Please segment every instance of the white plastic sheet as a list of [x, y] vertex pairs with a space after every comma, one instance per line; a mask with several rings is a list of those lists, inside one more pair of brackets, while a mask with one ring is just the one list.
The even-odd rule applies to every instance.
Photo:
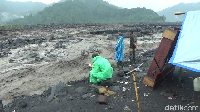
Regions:
[[175, 49], [171, 58], [171, 59], [168, 61], [174, 65], [191, 70], [195, 71], [196, 72], [200, 72], [200, 11], [188, 11], [190, 12], [186, 12], [185, 15], [181, 29]]

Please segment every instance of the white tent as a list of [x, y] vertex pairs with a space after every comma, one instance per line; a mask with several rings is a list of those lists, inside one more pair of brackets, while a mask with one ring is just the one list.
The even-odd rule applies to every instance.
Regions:
[[180, 32], [173, 54], [169, 62], [170, 63], [177, 66], [191, 70], [195, 71], [196, 72], [200, 72], [200, 11], [188, 11], [190, 12], [186, 12], [185, 15]]

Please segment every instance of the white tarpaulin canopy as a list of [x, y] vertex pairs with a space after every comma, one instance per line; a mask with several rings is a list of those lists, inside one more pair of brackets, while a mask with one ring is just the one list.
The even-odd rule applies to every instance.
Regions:
[[200, 11], [188, 11], [190, 12], [186, 12], [185, 15], [182, 25], [174, 51], [172, 56], [168, 63], [170, 63], [177, 66], [191, 70], [195, 71], [196, 72], [200, 72]]

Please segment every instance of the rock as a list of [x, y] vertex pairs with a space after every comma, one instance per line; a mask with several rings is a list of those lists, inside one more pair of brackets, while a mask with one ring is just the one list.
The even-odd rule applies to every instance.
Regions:
[[107, 40], [114, 40], [118, 38], [112, 35], [111, 35], [109, 36], [108, 36]]
[[125, 73], [126, 73], [130, 71], [128, 67], [123, 67], [124, 74]]
[[68, 99], [73, 100], [73, 96], [70, 94], [68, 94], [67, 97]]
[[0, 58], [4, 57], [4, 53], [0, 52]]
[[137, 27], [137, 32], [141, 32], [142, 30], [142, 28], [141, 27]]
[[131, 29], [133, 32], [137, 32], [138, 31], [136, 27], [134, 27]]
[[13, 103], [8, 103], [6, 106], [6, 107], [11, 108], [14, 106]]
[[98, 99], [98, 103], [101, 104], [107, 104], [107, 97], [103, 95], [100, 95]]
[[24, 101], [20, 101], [18, 104], [18, 107], [23, 108], [25, 108], [27, 105], [28, 104]]
[[153, 35], [153, 33], [147, 33], [147, 35]]
[[0, 112], [4, 112], [3, 104], [1, 98], [0, 101]]
[[9, 63], [11, 63], [15, 61], [14, 59], [9, 59]]
[[118, 91], [120, 91], [120, 86], [112, 86], [108, 88], [110, 89], [109, 90], [117, 92]]
[[45, 58], [40, 58], [38, 55], [36, 58], [35, 56], [35, 61], [38, 62], [43, 62], [41, 61]]
[[49, 87], [47, 91], [46, 89], [41, 95], [41, 96], [46, 97], [50, 95], [51, 93], [51, 91], [52, 87]]
[[107, 36], [106, 32], [105, 32], [101, 35], [106, 36]]
[[47, 99], [48, 102], [50, 102], [54, 99], [54, 95], [50, 95]]
[[89, 51], [83, 50], [81, 52], [81, 56], [88, 56], [89, 55]]
[[23, 57], [25, 59], [34, 58], [40, 54], [33, 52]]
[[60, 83], [52, 87], [50, 96], [48, 97], [47, 101], [49, 102], [53, 100], [55, 94], [56, 95], [57, 94], [66, 87], [64, 83], [60, 82]]
[[54, 47], [55, 49], [60, 48], [62, 48], [63, 44], [62, 46], [62, 42], [59, 42], [55, 44]]
[[50, 40], [55, 40], [55, 38], [53, 34], [50, 35]]
[[50, 103], [56, 105], [59, 103], [59, 100], [54, 100]]
[[81, 93], [82, 93], [87, 89], [84, 87], [79, 87], [74, 91]]
[[157, 30], [162, 29], [162, 26], [156, 26], [156, 28]]
[[83, 99], [90, 98], [92, 95], [92, 93], [86, 93], [88, 94], [84, 94], [82, 97]]
[[111, 78], [107, 80], [102, 80], [101, 82], [101, 86], [105, 86], [103, 87], [108, 86], [112, 86], [113, 84], [113, 79]]
[[21, 46], [25, 45], [25, 41], [23, 39], [19, 38], [17, 38], [17, 39], [13, 41], [12, 45], [19, 47], [23, 47]]
[[119, 70], [117, 74], [119, 77], [123, 77], [125, 74], [124, 75], [124, 70]]
[[144, 34], [151, 33], [151, 30], [142, 30], [141, 33]]

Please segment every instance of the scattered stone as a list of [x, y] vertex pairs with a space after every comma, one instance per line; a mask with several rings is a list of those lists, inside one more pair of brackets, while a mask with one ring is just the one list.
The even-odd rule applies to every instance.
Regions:
[[107, 80], [102, 80], [101, 82], [101, 86], [105, 86], [104, 87], [108, 86], [108, 87], [113, 85], [113, 78], [111, 78]]
[[118, 38], [112, 35], [111, 35], [109, 36], [108, 36], [107, 40], [114, 40]]
[[40, 54], [33, 52], [23, 57], [23, 59], [35, 58], [36, 57]]
[[84, 94], [82, 97], [83, 99], [90, 98], [92, 95], [92, 93], [86, 93], [88, 94]]
[[50, 35], [50, 40], [55, 40], [55, 38], [53, 34]]
[[89, 52], [85, 50], [82, 50], [81, 52], [81, 56], [88, 56], [89, 54]]
[[118, 92], [119, 90], [120, 92], [120, 86], [112, 86], [108, 88], [110, 89], [109, 90]]
[[101, 104], [107, 104], [107, 97], [103, 95], [100, 95], [98, 99], [98, 103]]
[[50, 103], [53, 104], [57, 105], [59, 102], [59, 100], [54, 100]]
[[18, 107], [23, 108], [25, 108], [27, 105], [28, 104], [24, 101], [20, 101], [18, 104]]
[[106, 36], [107, 36], [106, 32], [105, 32], [101, 35]]
[[64, 83], [60, 82], [60, 83], [52, 87], [50, 96], [47, 98], [48, 103], [49, 102], [53, 100], [54, 96], [55, 95], [59, 93], [60, 91], [66, 87]]
[[87, 89], [84, 87], [79, 87], [74, 91], [81, 93], [82, 93]]
[[0, 98], [0, 112], [4, 112], [2, 100]]
[[47, 91], [46, 89], [41, 95], [41, 96], [46, 97], [50, 95], [51, 93], [51, 91], [52, 87], [49, 87]]
[[67, 97], [68, 99], [73, 100], [73, 96], [70, 94], [68, 94]]
[[125, 75], [124, 70], [119, 70], [117, 74], [119, 77], [123, 77]]
[[9, 59], [9, 63], [12, 63], [16, 60], [13, 59]]
[[94, 36], [91, 34], [88, 35], [89, 39], [90, 38]]
[[36, 62], [43, 62], [41, 61], [45, 58], [41, 58], [38, 56], [36, 56], [35, 59]]

